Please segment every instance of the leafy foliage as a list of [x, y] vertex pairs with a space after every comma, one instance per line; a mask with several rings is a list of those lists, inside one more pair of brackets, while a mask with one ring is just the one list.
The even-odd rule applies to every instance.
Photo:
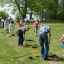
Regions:
[[[45, 16], [45, 19], [58, 19], [58, 11], [61, 16], [64, 10], [64, 0], [0, 0], [1, 3], [0, 4], [1, 6], [5, 6], [6, 4], [10, 4], [8, 5], [13, 7], [12, 13], [15, 14], [20, 14], [23, 19], [26, 17], [26, 14], [30, 14], [31, 17], [33, 15], [31, 14], [38, 15], [41, 17], [42, 20]], [[59, 17], [60, 17], [60, 16], [59, 15]], [[64, 20], [64, 19], [63, 18], [63, 20]]]
[[4, 20], [9, 16], [8, 13], [7, 13], [4, 11], [0, 11], [0, 18], [1, 16]]
[[57, 16], [58, 20], [64, 20], [64, 12], [60, 12], [62, 13], [58, 14], [58, 18]]

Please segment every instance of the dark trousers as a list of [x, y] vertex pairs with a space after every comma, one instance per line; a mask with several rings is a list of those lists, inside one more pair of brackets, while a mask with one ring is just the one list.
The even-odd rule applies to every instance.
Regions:
[[18, 31], [16, 32], [18, 36], [18, 45], [23, 45], [23, 35], [20, 35], [20, 33]]

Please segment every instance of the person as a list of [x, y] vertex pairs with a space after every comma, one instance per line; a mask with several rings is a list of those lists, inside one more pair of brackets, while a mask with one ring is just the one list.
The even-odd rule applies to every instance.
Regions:
[[9, 35], [14, 36], [15, 36], [14, 33], [15, 24], [13, 19], [10, 15], [7, 20], [8, 20], [9, 24]]
[[63, 33], [61, 40], [62, 44], [62, 48], [64, 48], [64, 35]]
[[1, 29], [2, 20], [1, 22], [2, 17], [0, 17], [0, 27]]
[[27, 27], [22, 27], [18, 28], [17, 32], [16, 30], [18, 37], [18, 46], [24, 45], [23, 44], [23, 43], [25, 39], [25, 32], [29, 30], [29, 28]]
[[0, 17], [0, 28], [4, 28], [4, 21], [2, 17]]
[[9, 30], [8, 25], [9, 24], [7, 20], [4, 22], [4, 30], [6, 30], [8, 34], [9, 31], [7, 30]]
[[34, 24], [35, 36], [37, 36], [38, 27], [39, 23], [38, 18], [34, 23]]
[[10, 15], [8, 18], [9, 24], [13, 19]]
[[14, 25], [14, 20], [10, 20], [9, 25], [9, 34], [11, 34], [11, 36], [14, 36], [14, 29], [15, 25], [14, 27], [15, 23]]
[[26, 25], [27, 24], [28, 24], [29, 21], [27, 17], [24, 19]]
[[20, 27], [24, 27], [24, 23], [21, 21], [19, 21], [19, 25]]
[[[42, 57], [44, 60], [49, 60], [49, 58], [48, 58], [48, 51], [49, 51], [49, 42], [48, 41], [49, 38], [51, 38], [51, 27], [50, 26], [42, 26], [39, 31], [39, 42], [40, 42], [41, 53]], [[50, 37], [48, 38], [48, 37]], [[44, 45], [46, 45], [44, 46]], [[49, 35], [49, 36], [48, 36]]]
[[2, 20], [2, 28], [4, 28], [4, 22], [5, 22], [3, 18]]

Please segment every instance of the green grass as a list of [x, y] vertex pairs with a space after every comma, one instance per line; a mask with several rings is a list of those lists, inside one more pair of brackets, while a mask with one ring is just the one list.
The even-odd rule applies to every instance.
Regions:
[[[24, 25], [30, 27], [30, 29], [27, 33], [26, 31], [26, 39], [30, 39], [35, 41], [36, 42], [27, 41], [25, 42], [29, 45], [32, 45], [35, 44], [39, 46], [37, 48], [25, 47], [19, 47], [18, 44], [18, 38], [16, 34], [16, 31], [19, 26], [18, 25], [17, 23], [15, 26], [15, 32], [14, 30], [15, 34], [15, 37], [9, 37], [6, 35], [6, 31], [3, 31], [5, 30], [0, 28], [0, 64], [52, 64], [53, 63], [54, 64], [55, 61], [55, 64], [63, 64], [64, 61], [63, 58], [64, 53], [62, 48], [61, 45], [61, 40], [60, 42], [61, 37], [64, 33], [64, 23], [47, 23], [43, 22], [43, 24], [41, 21], [40, 25], [42, 26], [43, 25], [50, 25], [51, 27], [52, 35], [51, 40], [49, 53], [52, 53], [58, 55], [59, 59], [57, 59], [54, 61], [45, 61], [41, 58], [37, 58], [36, 56], [41, 56], [40, 51], [40, 45], [38, 39], [38, 37], [34, 35], [34, 32], [32, 32], [33, 24], [34, 23], [29, 23], [28, 25]], [[38, 52], [36, 53], [31, 53], [30, 51], [32, 50], [38, 50]], [[31, 56], [35, 59], [31, 60], [27, 57], [30, 57]]]

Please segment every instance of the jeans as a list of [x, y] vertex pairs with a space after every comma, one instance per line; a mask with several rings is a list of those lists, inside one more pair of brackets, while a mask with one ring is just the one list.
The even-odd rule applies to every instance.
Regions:
[[18, 31], [16, 32], [18, 36], [18, 45], [23, 45], [23, 40], [24, 42], [23, 38], [23, 35], [20, 35]]
[[[47, 34], [39, 34], [39, 37], [40, 47], [42, 58], [44, 58], [44, 59], [48, 57], [49, 45], [48, 41], [48, 37]], [[44, 47], [44, 45], [45, 45], [45, 46]]]
[[64, 48], [64, 43], [62, 43], [62, 48]]
[[35, 34], [37, 34], [38, 28], [38, 26], [34, 26], [35, 32]]

